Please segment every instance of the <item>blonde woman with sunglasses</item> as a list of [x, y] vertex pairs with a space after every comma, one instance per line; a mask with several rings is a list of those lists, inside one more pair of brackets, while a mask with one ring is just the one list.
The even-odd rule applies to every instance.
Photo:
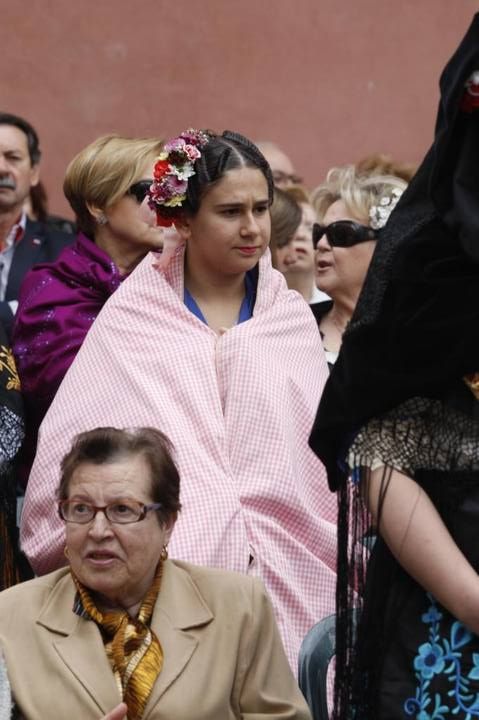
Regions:
[[21, 472], [25, 483], [34, 457], [38, 428], [51, 403], [62, 380], [80, 348], [92, 324], [107, 300], [148, 252], [162, 247], [162, 230], [155, 225], [155, 215], [145, 207], [144, 199], [152, 182], [154, 163], [163, 146], [158, 138], [136, 139], [107, 135], [96, 140], [81, 151], [68, 166], [64, 183], [64, 192], [75, 214], [79, 232], [72, 246], [65, 249], [55, 262], [38, 265], [26, 276], [21, 292], [14, 330], [13, 345], [26, 405], [27, 436]]
[[329, 295], [331, 300], [314, 305], [315, 311], [329, 365], [334, 364], [340, 349], [343, 334], [355, 308], [374, 250], [377, 233], [386, 223], [406, 185], [405, 181], [395, 176], [360, 174], [352, 164], [342, 167], [333, 168], [328, 172], [325, 182], [316, 188], [312, 195], [312, 201], [320, 221], [313, 229], [313, 242], [316, 252], [316, 282], [319, 289]]

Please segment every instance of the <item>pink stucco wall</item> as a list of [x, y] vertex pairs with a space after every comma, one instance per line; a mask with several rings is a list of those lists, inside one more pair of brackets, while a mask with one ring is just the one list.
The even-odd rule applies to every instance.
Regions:
[[329, 166], [354, 160], [372, 151], [387, 151], [403, 161], [419, 161], [430, 143], [438, 96], [438, 74], [465, 30], [477, 6], [476, 0], [211, 0], [80, 0], [71, 3], [61, 0], [31, 0], [27, 3], [0, 1], [0, 45], [3, 59], [0, 77], [0, 109], [28, 117], [40, 133], [44, 153], [43, 178], [49, 190], [52, 210], [69, 213], [60, 189], [66, 164], [79, 149], [100, 134], [112, 131], [127, 134], [169, 136], [188, 126], [236, 129], [256, 139], [273, 139], [287, 149], [310, 186], [320, 181]]

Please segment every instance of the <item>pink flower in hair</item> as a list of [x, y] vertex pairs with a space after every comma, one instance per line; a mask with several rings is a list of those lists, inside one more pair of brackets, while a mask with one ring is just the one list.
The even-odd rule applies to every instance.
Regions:
[[149, 199], [150, 203], [153, 202], [153, 204], [160, 204], [165, 201], [169, 199], [171, 192], [169, 188], [163, 183], [158, 182], [151, 188], [149, 194]]
[[201, 153], [200, 152], [195, 146], [189, 144], [185, 144], [184, 151], [190, 161], [193, 162], [201, 157]]
[[180, 137], [184, 139], [187, 143], [193, 145], [197, 147], [201, 147], [207, 143], [209, 139], [208, 135], [202, 131], [190, 128], [182, 133], [181, 133]]
[[166, 153], [170, 153], [176, 151], [182, 151], [186, 143], [184, 139], [180, 137], [171, 140], [163, 146]]
[[154, 181], [148, 195], [149, 206], [156, 211], [158, 224], [164, 226], [170, 226], [180, 214], [179, 210], [182, 206], [186, 198], [189, 178], [195, 175], [194, 163], [201, 157], [201, 148], [208, 142], [209, 138], [205, 133], [190, 128], [178, 137], [172, 139], [164, 145], [164, 148], [157, 161], [154, 172]]
[[179, 178], [175, 174], [171, 173], [162, 179], [162, 183], [164, 187], [170, 194], [175, 195], [182, 195], [186, 194], [187, 188], [187, 181]]

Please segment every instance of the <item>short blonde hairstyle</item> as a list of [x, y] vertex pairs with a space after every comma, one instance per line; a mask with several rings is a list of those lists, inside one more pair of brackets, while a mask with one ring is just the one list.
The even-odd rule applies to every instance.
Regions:
[[312, 193], [312, 204], [317, 213], [320, 222], [322, 222], [325, 214], [330, 206], [335, 202], [339, 200], [343, 201], [348, 212], [354, 217], [369, 225], [370, 210], [374, 206], [380, 205], [381, 198], [390, 197], [392, 189], [399, 189], [402, 193], [408, 184], [401, 178], [391, 175], [386, 175], [359, 173], [354, 165], [347, 165], [342, 167], [331, 168], [327, 174], [325, 182], [318, 186]]
[[64, 193], [76, 216], [78, 228], [92, 239], [95, 231], [95, 221], [87, 205], [99, 207], [103, 210], [114, 204], [126, 194], [130, 186], [141, 179], [145, 162], [161, 152], [162, 140], [155, 138], [128, 138], [117, 135], [105, 135], [94, 141], [76, 155], [67, 168], [63, 187]]

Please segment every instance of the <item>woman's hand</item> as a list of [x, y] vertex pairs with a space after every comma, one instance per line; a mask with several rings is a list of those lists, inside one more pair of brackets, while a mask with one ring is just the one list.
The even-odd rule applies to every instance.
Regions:
[[100, 720], [124, 720], [127, 715], [127, 705], [122, 702]]

